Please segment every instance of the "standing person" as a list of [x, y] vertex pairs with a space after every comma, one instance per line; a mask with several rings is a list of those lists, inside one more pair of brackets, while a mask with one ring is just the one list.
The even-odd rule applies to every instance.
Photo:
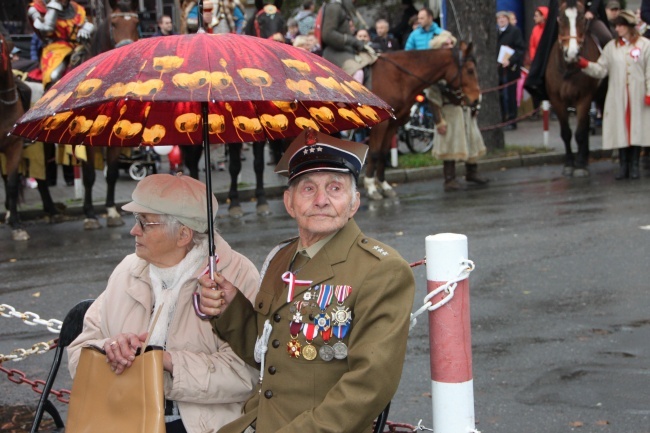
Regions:
[[215, 316], [211, 321], [216, 331], [248, 364], [261, 367], [259, 391], [245, 404], [243, 417], [221, 429], [221, 433], [296, 431], [301, 432], [352, 432], [369, 431], [373, 421], [389, 402], [398, 386], [403, 364], [415, 286], [413, 274], [408, 265], [394, 249], [363, 234], [353, 218], [360, 205], [360, 196], [356, 189], [356, 182], [367, 152], [367, 146], [337, 139], [314, 131], [306, 131], [293, 142], [275, 170], [289, 177], [289, 188], [284, 194], [285, 208], [297, 222], [298, 237], [278, 245], [268, 257], [259, 294], [252, 306], [237, 287], [221, 276], [214, 282], [202, 277], [202, 312]]
[[[471, 182], [481, 185], [487, 184], [488, 180], [479, 176], [477, 159], [486, 153], [486, 148], [477, 123], [477, 110], [463, 105], [459, 105], [447, 87], [445, 81], [440, 81], [437, 85], [431, 86], [424, 91], [432, 106], [437, 132], [434, 136], [433, 156], [443, 161], [443, 168], [444, 180], [443, 187], [445, 192], [457, 191], [463, 188], [456, 178], [456, 161], [465, 162], [466, 173], [465, 178], [467, 182]], [[437, 36], [430, 41], [430, 49], [452, 49], [457, 42], [455, 37], [447, 31], [443, 31], [441, 35]]]
[[414, 50], [429, 49], [429, 41], [435, 36], [439, 35], [443, 30], [434, 22], [434, 18], [432, 10], [425, 7], [419, 11], [417, 17], [418, 27], [410, 33], [404, 47], [405, 50]]
[[376, 36], [372, 40], [372, 45], [376, 52], [388, 52], [392, 51], [399, 50], [400, 46], [398, 41], [389, 33], [389, 24], [387, 20], [381, 18], [376, 21], [375, 26]]
[[[540, 6], [535, 10], [533, 18], [535, 25], [532, 30], [529, 40], [528, 47], [528, 65], [529, 69], [537, 53], [537, 50], [545, 28], [548, 17], [548, 7], [544, 6]], [[533, 92], [531, 96], [534, 110], [539, 108], [541, 100], [536, 92]], [[535, 118], [539, 119], [539, 113], [535, 113]]]
[[296, 14], [295, 19], [298, 25], [299, 30], [299, 34], [304, 35], [308, 34], [314, 30], [316, 17], [315, 8], [315, 4], [313, 0], [305, 0], [302, 5], [302, 10]]
[[174, 35], [172, 18], [167, 15], [162, 15], [159, 19], [157, 25], [157, 29], [153, 36], [163, 36]]
[[400, 20], [390, 31], [400, 43], [400, 47], [404, 46], [408, 37], [412, 30], [412, 24], [411, 19], [417, 19], [418, 11], [413, 4], [413, 0], [402, 0], [401, 3], [402, 14]]
[[639, 160], [641, 147], [650, 147], [650, 138], [645, 129], [650, 123], [650, 91], [647, 84], [650, 79], [650, 41], [638, 34], [634, 12], [624, 9], [613, 22], [618, 37], [607, 44], [597, 62], [591, 62], [581, 57], [578, 64], [585, 74], [595, 78], [601, 79], [609, 75], [603, 122], [603, 149], [619, 149], [619, 171], [615, 178], [619, 179], [639, 179]]
[[375, 62], [377, 56], [370, 44], [355, 38], [351, 27], [356, 11], [354, 5], [356, 0], [330, 0], [330, 2], [323, 5], [324, 9], [321, 35], [322, 43], [323, 57], [338, 66], [351, 76], [357, 71]]
[[302, 33], [300, 33], [298, 24], [295, 18], [289, 18], [287, 21], [287, 31], [285, 35], [284, 34], [284, 39], [285, 43], [293, 45], [295, 38]]
[[501, 11], [496, 14], [498, 28], [497, 53], [507, 51], [511, 52], [500, 59], [499, 70], [499, 85], [508, 85], [500, 91], [500, 96], [502, 120], [505, 122], [511, 122], [502, 129], [506, 130], [512, 130], [517, 128], [517, 124], [512, 122], [517, 116], [516, 83], [521, 74], [520, 70], [524, 56], [525, 44], [520, 30], [516, 27], [511, 25], [509, 21], [509, 16], [507, 11]]
[[[122, 208], [135, 214], [135, 223], [130, 233], [135, 239], [135, 253], [127, 256], [115, 269], [109, 279], [106, 290], [95, 300], [85, 315], [82, 333], [68, 346], [70, 372], [74, 378], [82, 346], [91, 345], [104, 349], [111, 369], [119, 375], [132, 365], [136, 351], [145, 341], [154, 316], [160, 314], [151, 333], [149, 345], [163, 347], [165, 414], [167, 433], [215, 431], [239, 416], [244, 402], [250, 395], [255, 382], [255, 372], [233, 353], [232, 348], [212, 331], [210, 323], [199, 318], [195, 313], [192, 300], [199, 276], [206, 272], [208, 261], [208, 231], [206, 189], [204, 184], [188, 176], [179, 175], [155, 174], [140, 181], [133, 192], [133, 200]], [[215, 233], [216, 252], [219, 258], [217, 269], [220, 275], [237, 282], [247, 303], [254, 299], [258, 285], [259, 275], [253, 264], [245, 257], [233, 250], [219, 234]], [[213, 213], [216, 219], [217, 201], [212, 196]]]

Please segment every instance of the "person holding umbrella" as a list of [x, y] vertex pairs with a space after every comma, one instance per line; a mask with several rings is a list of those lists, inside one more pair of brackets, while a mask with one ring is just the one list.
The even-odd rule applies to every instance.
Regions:
[[[70, 374], [74, 377], [82, 346], [91, 345], [105, 349], [107, 361], [116, 374], [120, 374], [130, 367], [137, 351], [146, 339], [152, 318], [160, 313], [150, 336], [150, 345], [163, 347], [165, 409], [167, 432], [203, 432], [207, 428], [216, 430], [239, 416], [244, 401], [249, 397], [254, 385], [256, 372], [238, 357], [229, 345], [212, 332], [210, 323], [197, 317], [193, 308], [192, 295], [197, 287], [197, 278], [205, 272], [208, 264], [208, 210], [206, 188], [204, 184], [188, 176], [163, 174], [155, 174], [140, 180], [132, 195], [133, 201], [123, 206], [123, 210], [135, 213], [135, 223], [130, 233], [135, 239], [135, 253], [127, 256], [112, 273], [106, 289], [90, 307], [84, 318], [83, 331], [68, 348]], [[255, 299], [260, 275], [250, 260], [233, 250], [219, 234], [214, 233], [219, 260], [217, 271], [239, 286], [245, 299]], [[210, 193], [214, 219], [217, 211], [217, 200]]]
[[388, 404], [397, 388], [402, 370], [415, 287], [413, 274], [407, 262], [392, 248], [363, 234], [353, 218], [361, 203], [356, 183], [368, 149], [366, 145], [337, 139], [311, 130], [306, 131], [293, 141], [275, 169], [290, 179], [284, 195], [285, 208], [297, 224], [298, 236], [275, 247], [263, 267], [260, 291], [252, 305], [239, 287], [224, 274], [217, 274], [213, 280], [206, 276], [201, 278], [201, 312], [212, 316], [211, 322], [215, 330], [248, 364], [260, 369], [259, 389], [245, 405], [243, 417], [222, 428], [219, 432], [336, 431], [355, 432], [368, 430], [373, 421]]

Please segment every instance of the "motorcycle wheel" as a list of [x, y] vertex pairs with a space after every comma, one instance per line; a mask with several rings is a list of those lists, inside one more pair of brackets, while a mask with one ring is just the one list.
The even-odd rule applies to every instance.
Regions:
[[139, 163], [132, 163], [129, 168], [129, 176], [134, 180], [139, 181], [143, 179], [148, 175], [148, 171], [147, 166]]
[[407, 144], [413, 153], [425, 153], [431, 150], [433, 146], [433, 142], [435, 127], [432, 115], [428, 113], [421, 118], [411, 118], [411, 125], [414, 125], [418, 127], [428, 129], [426, 131], [411, 129], [408, 132], [408, 140]]
[[406, 125], [399, 127], [397, 131], [398, 147], [397, 145], [398, 153], [401, 155], [412, 153], [410, 144], [409, 143], [409, 133], [405, 127]]

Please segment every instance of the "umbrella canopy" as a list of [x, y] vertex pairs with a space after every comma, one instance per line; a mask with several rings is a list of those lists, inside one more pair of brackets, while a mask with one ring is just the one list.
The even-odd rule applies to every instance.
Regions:
[[165, 145], [174, 144], [200, 144], [206, 141], [202, 132], [205, 114], [203, 103], [207, 103], [208, 142], [213, 143], [243, 142], [294, 137], [308, 127], [327, 133], [375, 125], [393, 114], [389, 106], [339, 68], [318, 56], [282, 43], [243, 35], [198, 33], [144, 39], [93, 57], [62, 78], [16, 124], [12, 133], [35, 140], [62, 143], [107, 146]]

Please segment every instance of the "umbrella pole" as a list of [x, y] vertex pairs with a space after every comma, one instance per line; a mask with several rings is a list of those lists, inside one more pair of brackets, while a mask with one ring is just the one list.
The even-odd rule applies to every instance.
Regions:
[[208, 218], [209, 251], [210, 261], [209, 259], [210, 275], [213, 279], [216, 266], [214, 234], [214, 222], [213, 217], [212, 194], [211, 169], [209, 136], [208, 117], [208, 102], [202, 102], [201, 105], [202, 112], [203, 134], [204, 161], [205, 165], [206, 181], [207, 208]]

